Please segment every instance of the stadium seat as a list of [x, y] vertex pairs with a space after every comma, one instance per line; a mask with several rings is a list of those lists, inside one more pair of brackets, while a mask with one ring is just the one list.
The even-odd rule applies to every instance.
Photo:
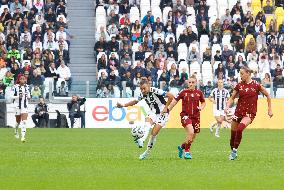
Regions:
[[32, 34], [35, 30], [36, 32], [36, 27], [39, 27], [37, 26], [41, 27], [41, 25], [37, 24], [33, 24], [32, 27]]
[[[52, 93], [55, 89], [54, 88], [53, 82], [54, 84], [54, 79], [51, 77], [46, 77], [44, 81], [44, 92], [42, 92], [43, 97], [46, 97], [47, 93], [49, 93], [49, 87], [51, 83], [52, 86]], [[58, 80], [55, 86], [57, 87], [57, 83], [60, 83], [58, 81], [60, 80]], [[60, 82], [61, 84], [61, 81]]]
[[228, 6], [231, 11], [233, 7], [233, 6], [237, 4], [236, 3], [239, 1], [237, 0], [229, 0], [228, 3], [229, 3]]
[[213, 65], [213, 72], [218, 68], [218, 64], [222, 62], [220, 61], [215, 61]]
[[115, 57], [119, 60], [119, 56], [117, 52], [111, 52], [109, 55], [109, 59], [113, 53], [114, 55], [115, 53]]
[[231, 39], [231, 35], [224, 35], [222, 39], [222, 43], [223, 47], [225, 45], [231, 45], [230, 41]]
[[160, 5], [161, 0], [153, 0], [151, 1], [151, 5], [152, 11], [154, 7], [159, 7]]
[[253, 7], [252, 14], [254, 17], [261, 11], [262, 11], [262, 8], [260, 7]]
[[140, 43], [134, 42], [132, 46], [132, 51], [134, 52], [138, 51], [138, 47], [140, 46]]
[[161, 10], [159, 6], [155, 7], [152, 7], [153, 17], [154, 15], [154, 20], [155, 22], [157, 17], [158, 19], [158, 16], [161, 20], [162, 21], [163, 20], [163, 16]]
[[207, 47], [209, 43], [209, 39], [208, 35], [201, 35], [199, 44], [202, 45], [207, 45]]
[[173, 87], [171, 88], [170, 88], [169, 92], [170, 92], [175, 96], [177, 96], [179, 92], [179, 89], [174, 87]]
[[99, 59], [99, 57], [100, 59], [103, 54], [106, 56], [107, 59], [107, 54], [104, 52], [99, 52], [97, 55], [97, 62]]
[[238, 52], [235, 57], [235, 60], [238, 60], [238, 57], [241, 56], [242, 56], [243, 60], [246, 61], [246, 57], [244, 53], [240, 53]]
[[175, 35], [174, 34], [170, 34], [166, 36], [165, 41], [167, 43], [169, 43], [169, 39], [172, 37], [174, 42], [176, 42]]
[[167, 18], [168, 14], [168, 12], [172, 10], [172, 8], [170, 7], [165, 7], [163, 10], [163, 20], [164, 24], [166, 24], [168, 20]]
[[[57, 16], [57, 20], [58, 22], [60, 18], [63, 18], [63, 22], [66, 23], [67, 21], [66, 17], [63, 15], [59, 15]], [[38, 15], [37, 14], [37, 16], [38, 16]]]
[[193, 15], [189, 15], [191, 16], [187, 16], [187, 21], [186, 26], [191, 26], [196, 25], [196, 17]]
[[189, 69], [189, 67], [186, 61], [181, 61], [179, 64], [179, 75], [180, 73], [180, 76], [183, 71], [183, 69], [185, 69], [187, 74], [189, 75], [187, 76], [190, 76]]
[[202, 64], [202, 75], [203, 83], [206, 84], [207, 84], [208, 81], [212, 81], [213, 79], [213, 75], [212, 66], [210, 62], [208, 61], [204, 61]]
[[107, 76], [108, 74], [106, 69], [100, 69], [98, 72], [98, 80], [101, 76], [101, 72], [102, 74], [104, 72]]
[[114, 97], [116, 98], [120, 98], [120, 92], [119, 87], [115, 86], [113, 86], [114, 92]]
[[177, 63], [176, 65], [175, 61], [169, 61], [167, 65], [167, 71], [169, 71], [170, 70], [172, 65], [174, 64], [176, 67], [177, 69]]
[[191, 43], [189, 47], [189, 51], [191, 51], [193, 47], [195, 47], [197, 52], [199, 52], [199, 46], [198, 42], [194, 43]]
[[145, 52], [145, 59], [147, 59], [151, 54], [152, 56], [152, 52]]
[[131, 7], [130, 12], [130, 17], [129, 15], [131, 23], [135, 23], [135, 22], [137, 19], [140, 23], [140, 13], [138, 8], [136, 7]]
[[188, 48], [186, 44], [185, 43], [181, 43], [180, 45], [179, 43], [178, 50], [178, 60], [180, 61], [182, 59], [186, 60], [187, 58], [188, 52]]
[[250, 61], [248, 64], [248, 66], [251, 70], [256, 71], [257, 71], [258, 73], [259, 69], [257, 62], [253, 61]]
[[198, 74], [202, 73], [201, 72], [200, 65], [197, 61], [193, 61], [195, 62], [191, 62], [190, 67], [190, 75], [192, 75], [196, 72]]
[[[144, 0], [140, 2], [140, 8], [141, 18], [142, 20], [144, 16], [148, 14], [146, 13], [151, 10], [150, 1], [151, 0]], [[153, 14], [154, 16], [154, 13]]]
[[268, 30], [269, 27], [269, 25], [272, 19], [273, 20], [276, 22], [275, 17], [276, 16], [272, 15], [266, 14], [265, 17], [266, 15], [266, 27]]
[[176, 29], [176, 38], [179, 39], [180, 34], [182, 34], [184, 29], [185, 29], [184, 25], [178, 25], [178, 27]]
[[284, 88], [277, 88], [276, 95], [277, 98], [284, 98]]
[[193, 7], [192, 6], [188, 6], [187, 9], [187, 14], [195, 17], [196, 15], [195, 16], [195, 11]]
[[141, 93], [141, 91], [139, 87], [137, 87], [134, 91], [134, 98], [140, 97], [139, 96]]
[[222, 53], [222, 49], [220, 45], [218, 44], [213, 44], [212, 47], [212, 56], [213, 58], [216, 54], [216, 51], [219, 50], [220, 52], [221, 53]]
[[284, 9], [281, 7], [277, 7], [274, 14], [275, 14], [276, 17], [280, 17], [284, 16]]
[[218, 9], [219, 17], [220, 17], [226, 13], [226, 9], [228, 8], [228, 1], [224, 0], [219, 0], [218, 3]]
[[0, 16], [2, 14], [5, 8], [7, 8], [9, 11], [9, 9], [8, 5], [2, 5], [0, 9]]
[[132, 96], [132, 91], [130, 87], [126, 87], [126, 91], [125, 89], [126, 94], [123, 96], [126, 98], [131, 98]]

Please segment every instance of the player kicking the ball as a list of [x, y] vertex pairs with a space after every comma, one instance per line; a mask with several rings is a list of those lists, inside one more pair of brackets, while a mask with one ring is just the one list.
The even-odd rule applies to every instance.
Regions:
[[[181, 123], [184, 128], [186, 131], [186, 138], [184, 142], [180, 145], [178, 147], [178, 155], [181, 159], [183, 156], [183, 150], [185, 150], [185, 153], [184, 158], [187, 159], [191, 159], [192, 157], [190, 153], [190, 148], [192, 143], [196, 136], [200, 131], [200, 111], [204, 109], [206, 105], [203, 93], [199, 90], [196, 89], [196, 78], [192, 76], [188, 79], [187, 84], [188, 82], [188, 88], [181, 91], [179, 93], [175, 98], [169, 107], [169, 110], [172, 110], [174, 106], [178, 103], [179, 100], [182, 100], [182, 111], [180, 114], [181, 119]], [[201, 103], [201, 105], [198, 104]]]
[[[151, 109], [150, 110], [145, 120], [145, 125], [144, 127], [145, 133], [142, 139], [141, 138], [142, 142], [146, 140], [147, 137], [152, 125], [154, 125], [154, 126], [151, 132], [151, 135], [148, 142], [147, 149], [144, 153], [139, 156], [139, 159], [143, 160], [144, 159], [149, 155], [153, 147], [158, 134], [162, 127], [164, 127], [166, 123], [168, 120], [168, 107], [172, 101], [174, 97], [171, 93], [163, 91], [163, 90], [151, 87], [149, 82], [147, 78], [143, 78], [140, 83], [140, 87], [141, 93], [137, 100], [134, 100], [129, 102], [125, 104], [117, 103], [117, 108], [132, 106], [136, 104], [140, 101], [144, 99], [149, 107]], [[165, 97], [169, 98], [166, 102]]]
[[28, 115], [28, 102], [30, 98], [29, 86], [26, 84], [26, 80], [25, 76], [21, 75], [19, 79], [19, 84], [17, 84], [13, 87], [14, 91], [14, 97], [13, 95], [14, 102], [16, 109], [15, 117], [16, 117], [15, 136], [17, 138], [19, 138], [18, 128], [21, 128], [21, 141], [24, 142], [25, 142], [26, 129], [26, 123]]
[[213, 104], [213, 113], [216, 120], [216, 124], [215, 122], [210, 128], [210, 132], [213, 133], [213, 127], [217, 125], [216, 129], [215, 134], [216, 137], [220, 137], [220, 129], [225, 119], [226, 114], [225, 114], [224, 110], [226, 106], [226, 103], [230, 95], [228, 90], [224, 88], [223, 81], [224, 80], [218, 80], [218, 84], [217, 82], [218, 87], [214, 89], [213, 90], [210, 95], [209, 98], [209, 99]]
[[241, 142], [242, 138], [242, 134], [244, 130], [248, 125], [252, 123], [256, 115], [257, 109], [257, 103], [259, 92], [260, 92], [267, 97], [268, 109], [268, 113], [269, 117], [273, 116], [271, 105], [271, 100], [270, 96], [264, 87], [255, 81], [251, 79], [251, 75], [252, 71], [247, 67], [243, 66], [240, 70], [241, 83], [240, 81], [234, 89], [232, 95], [228, 101], [225, 110], [226, 113], [229, 108], [238, 94], [239, 96], [237, 106], [232, 120], [231, 127], [231, 140], [230, 138], [231, 153], [229, 157], [230, 160], [235, 160], [237, 157], [237, 150]]

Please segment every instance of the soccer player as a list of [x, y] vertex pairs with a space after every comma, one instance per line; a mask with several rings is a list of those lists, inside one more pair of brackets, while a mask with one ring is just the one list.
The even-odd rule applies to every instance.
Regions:
[[29, 87], [26, 83], [27, 80], [26, 79], [24, 75], [21, 75], [19, 79], [19, 83], [15, 85], [14, 84], [13, 90], [14, 88], [14, 94], [13, 98], [14, 100], [14, 104], [16, 108], [16, 112], [15, 114], [16, 120], [15, 133], [15, 137], [18, 138], [19, 138], [18, 128], [21, 128], [21, 141], [24, 142], [25, 142], [26, 129], [26, 125], [28, 114], [28, 102], [31, 97], [29, 89]]
[[257, 109], [257, 103], [259, 92], [266, 96], [268, 105], [268, 114], [270, 118], [273, 116], [271, 105], [271, 100], [270, 96], [264, 87], [255, 81], [251, 79], [251, 75], [252, 71], [247, 67], [243, 66], [240, 70], [240, 74], [241, 80], [236, 86], [233, 91], [232, 95], [229, 99], [226, 106], [225, 111], [226, 113], [229, 108], [238, 94], [239, 98], [233, 119], [231, 125], [231, 140], [230, 138], [231, 153], [229, 156], [229, 160], [235, 160], [237, 157], [237, 150], [241, 142], [242, 138], [242, 134], [244, 130], [248, 125], [252, 123], [256, 115]]
[[213, 129], [217, 124], [216, 132], [215, 130], [215, 135], [216, 137], [220, 137], [220, 129], [224, 120], [226, 115], [224, 111], [225, 107], [226, 107], [226, 103], [229, 97], [230, 97], [229, 92], [228, 90], [224, 88], [223, 80], [218, 80], [217, 84], [218, 86], [217, 88], [213, 89], [209, 97], [209, 99], [213, 104], [213, 113], [216, 120], [216, 124], [215, 122], [210, 128], [210, 132], [213, 133]]
[[181, 91], [179, 93], [172, 102], [170, 106], [169, 107], [170, 112], [176, 104], [177, 104], [179, 100], [182, 100], [182, 110], [180, 114], [181, 119], [181, 123], [184, 128], [186, 132], [186, 138], [182, 144], [178, 146], [178, 155], [181, 159], [183, 156], [183, 150], [185, 150], [185, 153], [184, 158], [187, 159], [191, 159], [192, 157], [190, 153], [190, 148], [192, 143], [196, 136], [200, 131], [200, 111], [204, 109], [206, 105], [203, 93], [199, 90], [196, 89], [196, 85], [197, 79], [193, 76], [188, 79], [187, 84], [188, 82], [188, 88]]
[[[139, 159], [143, 160], [144, 159], [149, 155], [153, 147], [158, 134], [162, 127], [164, 127], [166, 123], [168, 120], [168, 107], [172, 101], [174, 97], [171, 93], [163, 91], [163, 90], [151, 87], [150, 83], [151, 82], [146, 79], [148, 78], [143, 78], [140, 83], [140, 87], [141, 93], [138, 98], [138, 99], [131, 101], [125, 104], [117, 103], [117, 108], [132, 106], [136, 104], [140, 101], [144, 99], [149, 107], [151, 109], [150, 110], [145, 120], [145, 133], [143, 137], [142, 142], [147, 138], [150, 128], [154, 125], [153, 129], [152, 127], [151, 135], [149, 139], [146, 151], [139, 156]], [[166, 102], [165, 97], [169, 98]]]

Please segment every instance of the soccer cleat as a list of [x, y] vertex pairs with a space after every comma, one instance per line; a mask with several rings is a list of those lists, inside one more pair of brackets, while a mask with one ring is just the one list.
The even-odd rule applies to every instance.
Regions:
[[235, 160], [237, 157], [237, 151], [233, 150], [232, 150], [231, 154], [229, 156], [229, 160]]
[[22, 137], [21, 140], [23, 143], [26, 141], [25, 137]]
[[179, 144], [178, 147], [178, 156], [179, 158], [183, 158], [183, 150], [181, 146]]
[[146, 159], [146, 158], [150, 153], [151, 152], [147, 150], [139, 156], [139, 159], [142, 160]]
[[19, 134], [17, 132], [15, 135], [16, 140], [17, 139], [19, 139]]
[[219, 134], [215, 134], [215, 137], [219, 138], [221, 136]]
[[144, 143], [142, 139], [137, 139], [137, 141], [136, 141], [139, 148], [143, 148], [143, 143]]
[[187, 159], [192, 159], [192, 157], [190, 153], [191, 152], [185, 152], [185, 154], [184, 158]]

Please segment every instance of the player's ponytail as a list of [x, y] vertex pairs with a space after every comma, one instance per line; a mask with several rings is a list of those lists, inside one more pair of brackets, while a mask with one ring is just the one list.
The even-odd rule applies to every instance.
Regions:
[[241, 66], [240, 70], [241, 69], [242, 69], [248, 73], [252, 74], [253, 73], [253, 69], [252, 71], [249, 67], [245, 66]]

